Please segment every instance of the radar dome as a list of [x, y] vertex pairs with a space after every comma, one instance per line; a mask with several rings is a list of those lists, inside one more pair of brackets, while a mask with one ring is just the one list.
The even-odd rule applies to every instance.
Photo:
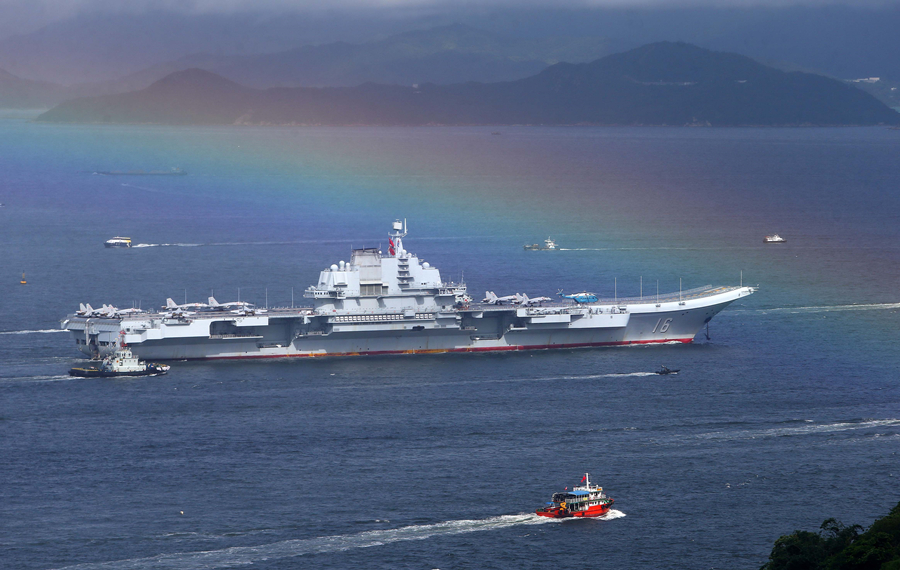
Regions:
[[424, 269], [428, 269], [430, 266], [431, 265], [427, 262], [424, 262], [422, 265], [422, 266]]
[[337, 271], [338, 270], [338, 266], [336, 264], [332, 264], [330, 268], [332, 272], [333, 271]]

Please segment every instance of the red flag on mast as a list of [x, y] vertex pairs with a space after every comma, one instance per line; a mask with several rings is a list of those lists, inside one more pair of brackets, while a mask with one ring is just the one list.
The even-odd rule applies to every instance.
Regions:
[[586, 477], [586, 475], [582, 478], [581, 482], [585, 482], [586, 480], [587, 475]]

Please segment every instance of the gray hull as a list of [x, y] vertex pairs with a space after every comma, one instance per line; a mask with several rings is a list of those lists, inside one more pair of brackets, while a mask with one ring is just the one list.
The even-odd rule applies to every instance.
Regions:
[[442, 282], [438, 269], [404, 249], [403, 239], [407, 234], [406, 222], [395, 221], [388, 236], [388, 252], [375, 248], [353, 249], [350, 263], [341, 261], [320, 272], [319, 280], [303, 293], [314, 304], [303, 308], [263, 310], [238, 302], [221, 304], [210, 296], [209, 302], [178, 305], [170, 298], [162, 312], [121, 310], [105, 305], [96, 311], [88, 304], [62, 322], [63, 328], [70, 330], [80, 351], [95, 358], [109, 353], [121, 338], [139, 358], [157, 360], [270, 358], [529, 350], [675, 342], [690, 343], [702, 327], [728, 304], [755, 291], [749, 287], [705, 287], [652, 298], [602, 300], [588, 292], [562, 296], [558, 302], [548, 302], [549, 297], [530, 298], [519, 294], [500, 297], [489, 290], [483, 303], [473, 303], [464, 283]]
[[[656, 303], [550, 307], [537, 309], [483, 307], [457, 311], [428, 320], [414, 316], [393, 322], [334, 323], [335, 317], [300, 314], [296, 311], [274, 311], [265, 317], [206, 316], [190, 320], [156, 319], [84, 319], [73, 315], [65, 325], [72, 333], [81, 351], [88, 355], [106, 353], [121, 332], [135, 355], [148, 360], [229, 359], [505, 351], [613, 346], [617, 345], [691, 342], [708, 321], [733, 301], [752, 292], [751, 288], [731, 288], [688, 301]], [[216, 323], [226, 323], [231, 334], [215, 334]]]

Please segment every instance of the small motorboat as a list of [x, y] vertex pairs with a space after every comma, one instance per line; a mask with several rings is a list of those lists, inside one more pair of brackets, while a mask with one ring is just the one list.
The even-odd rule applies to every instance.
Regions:
[[588, 473], [585, 473], [581, 481], [583, 485], [573, 487], [572, 491], [554, 493], [550, 501], [546, 503], [547, 507], [535, 510], [538, 516], [553, 518], [567, 518], [571, 517], [590, 518], [602, 516], [608, 513], [614, 501], [603, 493], [602, 487], [591, 484]]
[[128, 248], [132, 247], [132, 241], [130, 237], [116, 236], [106, 241], [104, 244], [106, 248]]
[[669, 368], [664, 365], [663, 364], [657, 372], [656, 370], [656, 374], [661, 375], [669, 375], [676, 374], [681, 370], [679, 369], [674, 369], [674, 370]]
[[768, 235], [764, 237], [764, 243], [784, 243], [788, 240], [777, 234], [771, 234], [773, 235]]

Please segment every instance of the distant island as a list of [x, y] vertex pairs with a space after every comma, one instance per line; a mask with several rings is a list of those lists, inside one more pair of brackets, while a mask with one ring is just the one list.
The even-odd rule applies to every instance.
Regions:
[[834, 79], [808, 73], [780, 71], [738, 54], [715, 52], [680, 42], [660, 42], [582, 64], [558, 63], [526, 79], [493, 83], [428, 84], [408, 86], [367, 83], [355, 87], [250, 89], [207, 71], [191, 69], [170, 74], [143, 90], [115, 95], [68, 100], [40, 116], [39, 121], [73, 123], [141, 123], [177, 125], [224, 124], [269, 125], [613, 125], [705, 126], [900, 125], [900, 115], [867, 93]]
[[[320, 45], [305, 45], [287, 50], [250, 55], [195, 53], [156, 63], [137, 71], [102, 81], [75, 81], [67, 85], [18, 77], [3, 68], [4, 61], [12, 64], [10, 52], [22, 49], [0, 40], [0, 109], [47, 109], [74, 98], [104, 96], [141, 90], [172, 73], [192, 69], [206, 70], [246, 86], [261, 89], [273, 87], [340, 87], [355, 86], [367, 82], [410, 85], [420, 83], [450, 84], [471, 81], [510, 81], [530, 76], [559, 61], [588, 62], [612, 52], [606, 39], [594, 37], [554, 37], [537, 40], [510, 38], [459, 24], [454, 24], [423, 30], [415, 30], [361, 43], [336, 42]], [[116, 64], [97, 69], [104, 57], [95, 53], [90, 61], [81, 63], [106, 75], [115, 75]], [[66, 66], [62, 78], [77, 72], [76, 66]]]

